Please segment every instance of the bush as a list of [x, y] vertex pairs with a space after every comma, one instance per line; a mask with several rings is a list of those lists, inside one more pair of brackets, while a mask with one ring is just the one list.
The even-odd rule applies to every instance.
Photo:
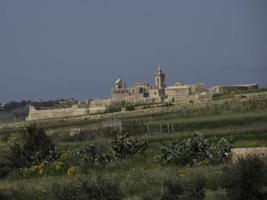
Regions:
[[231, 146], [230, 142], [228, 142], [225, 138], [221, 138], [216, 145], [212, 145], [210, 148], [210, 152], [209, 159], [210, 162], [216, 164], [220, 163], [228, 158], [228, 154], [231, 150]]
[[22, 134], [21, 141], [16, 141], [13, 143], [9, 145], [9, 151], [7, 151], [5, 156], [12, 167], [17, 168], [29, 167], [33, 164], [37, 164], [44, 160], [51, 161], [49, 160], [54, 160], [58, 158], [58, 153], [56, 147], [52, 142], [49, 137], [48, 138], [43, 128], [37, 127], [36, 125], [32, 125], [28, 127], [27, 127], [25, 132]]
[[80, 149], [80, 150], [78, 153], [81, 164], [84, 165], [92, 167], [100, 165], [104, 165], [109, 163], [111, 161], [111, 157], [98, 148], [94, 143], [92, 143], [87, 145], [86, 145]]
[[259, 200], [263, 199], [262, 191], [264, 183], [264, 176], [266, 176], [267, 170], [267, 166], [259, 158], [253, 157], [249, 157], [246, 159], [239, 159], [233, 166], [229, 167], [224, 170], [224, 183], [229, 199], [236, 200]]
[[218, 143], [214, 145], [200, 134], [196, 133], [193, 137], [176, 142], [171, 143], [170, 147], [164, 147], [161, 149], [162, 153], [161, 156], [161, 160], [165, 163], [171, 162], [182, 165], [190, 164], [191, 166], [195, 164], [200, 163], [203, 161], [207, 161], [207, 163], [211, 162], [216, 163], [222, 162], [227, 156], [227, 154], [230, 150], [230, 144], [227, 140], [222, 138]]
[[190, 176], [180, 180], [176, 181], [172, 180], [168, 180], [164, 182], [164, 186], [165, 190], [161, 197], [161, 200], [177, 200], [181, 199], [186, 200], [204, 200], [205, 198], [205, 193], [204, 189], [205, 185], [205, 180], [202, 176], [198, 175], [193, 175], [195, 176]]
[[147, 142], [144, 140], [137, 140], [137, 138], [135, 137], [129, 137], [131, 136], [127, 133], [122, 133], [118, 135], [117, 135], [112, 143], [112, 148], [115, 154], [115, 157], [119, 159], [124, 159], [129, 156], [135, 155], [135, 154], [143, 152], [147, 147]]

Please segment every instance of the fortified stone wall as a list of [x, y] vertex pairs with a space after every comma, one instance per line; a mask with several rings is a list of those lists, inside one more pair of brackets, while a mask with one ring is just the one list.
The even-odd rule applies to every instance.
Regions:
[[26, 117], [26, 121], [36, 120], [49, 119], [58, 118], [73, 117], [85, 115], [87, 115], [89, 114], [89, 110], [86, 108], [77, 108], [77, 107], [58, 109], [40, 110], [36, 110], [34, 107], [30, 106], [29, 109], [29, 113], [27, 119]]
[[92, 100], [89, 104], [89, 114], [104, 113], [106, 111], [107, 107], [111, 105], [112, 102], [111, 99], [99, 99], [95, 100]]
[[[46, 110], [42, 111], [31, 110], [27, 119], [28, 120], [37, 120], [44, 119], [53, 120], [50, 118], [65, 118], [67, 114], [70, 118], [65, 120], [73, 122], [83, 120], [89, 120], [87, 121], [93, 120], [118, 119], [122, 119], [126, 117], [135, 117], [154, 114], [164, 113], [181, 112], [187, 110], [193, 110], [201, 108], [208, 109], [206, 110], [212, 109], [223, 106], [242, 106], [241, 103], [247, 103], [248, 105], [256, 103], [261, 102], [261, 104], [267, 104], [267, 92], [260, 92], [258, 93], [254, 93], [243, 95], [236, 95], [235, 98], [222, 100], [215, 100], [217, 101], [209, 100], [199, 100], [193, 103], [186, 102], [177, 104], [177, 105], [165, 107], [157, 107], [120, 112], [112, 113], [101, 114], [91, 115], [88, 114], [88, 109], [84, 108], [75, 108], [61, 109]], [[29, 123], [25, 122], [16, 122], [18, 123], [0, 124], [0, 129], [25, 127]], [[63, 119], [53, 119], [55, 122]]]

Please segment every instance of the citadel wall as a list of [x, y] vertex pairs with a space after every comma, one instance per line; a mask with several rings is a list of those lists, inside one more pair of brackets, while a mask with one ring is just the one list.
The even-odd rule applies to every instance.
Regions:
[[[259, 102], [262, 104], [267, 104], [267, 92], [257, 92], [259, 93], [254, 93], [242, 95], [235, 95], [234, 98], [229, 98], [222, 100], [215, 100], [209, 99], [200, 100], [200, 99], [193, 103], [189, 103], [187, 102], [178, 104], [173, 106], [163, 107], [156, 107], [129, 111], [110, 113], [90, 115], [89, 114], [72, 117], [70, 116], [67, 120], [73, 122], [83, 120], [94, 120], [117, 119], [122, 119], [125, 117], [135, 117], [154, 114], [173, 113], [178, 112], [182, 112], [186, 110], [193, 110], [201, 108], [207, 109], [207, 110], [219, 107], [222, 105], [230, 106], [238, 108], [243, 103], [247, 104], [247, 106], [256, 104], [257, 106]], [[39, 114], [40, 111], [36, 110], [29, 113], [27, 120], [36, 120], [41, 119], [46, 120], [53, 120], [53, 122], [59, 121], [63, 119], [55, 119], [54, 118], [55, 111], [49, 112], [52, 110], [47, 110], [47, 112], [40, 112], [43, 114]], [[0, 124], [0, 129], [17, 128], [25, 127], [29, 123], [24, 121], [22, 122], [10, 123], [4, 124]], [[84, 112], [78, 114], [83, 114], [88, 112], [88, 110], [80, 109]], [[50, 116], [50, 118], [44, 118], [44, 116]], [[65, 112], [64, 114], [63, 118], [65, 117]], [[62, 118], [60, 117], [57, 115], [58, 118]], [[53, 116], [51, 119], [51, 115]]]
[[90, 101], [89, 106], [89, 114], [104, 113], [106, 111], [107, 107], [111, 105], [112, 102], [111, 99], [98, 99]]
[[[252, 102], [267, 102], [267, 92], [261, 92], [257, 93], [253, 93], [244, 95], [235, 95], [234, 98], [229, 99], [215, 100], [204, 98], [206, 99], [197, 99], [192, 102], [188, 101], [181, 101], [173, 106], [163, 107], [157, 107], [127, 111], [111, 113], [101, 114], [89, 115], [88, 109], [76, 108], [78, 111], [74, 113], [80, 115], [74, 115], [79, 117], [76, 117], [69, 120], [78, 120], [82, 119], [93, 120], [106, 119], [113, 118], [136, 117], [140, 116], [147, 115], [162, 113], [182, 112], [187, 110], [206, 109], [211, 109], [219, 107], [224, 105], [229, 107], [238, 107], [241, 103]], [[58, 118], [63, 115], [63, 119], [66, 114], [61, 112], [58, 112], [62, 114], [58, 114], [52, 111], [57, 109], [52, 110], [46, 110], [47, 112], [37, 110], [29, 113], [29, 116], [27, 120], [47, 119], [48, 115], [50, 119], [53, 118]], [[69, 117], [73, 117], [73, 112], [69, 112]], [[70, 109], [73, 111], [75, 108]]]
[[80, 108], [76, 107], [68, 108], [52, 109], [44, 110], [37, 110], [32, 106], [30, 106], [29, 109], [29, 113], [27, 119], [26, 117], [26, 121], [36, 120], [49, 119], [58, 118], [73, 117], [85, 115], [87, 115], [89, 114], [89, 110], [86, 108]]

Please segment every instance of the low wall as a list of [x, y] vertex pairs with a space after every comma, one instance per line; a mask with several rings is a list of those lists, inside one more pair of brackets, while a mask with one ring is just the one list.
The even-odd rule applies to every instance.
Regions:
[[255, 148], [235, 148], [231, 149], [231, 153], [232, 161], [235, 162], [240, 158], [246, 158], [250, 156], [254, 156], [260, 158], [266, 157], [267, 155], [267, 147], [259, 147]]

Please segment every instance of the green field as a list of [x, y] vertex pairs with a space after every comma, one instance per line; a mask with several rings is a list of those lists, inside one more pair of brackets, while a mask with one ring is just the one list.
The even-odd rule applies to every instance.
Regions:
[[[179, 166], [175, 164], [162, 164], [159, 159], [162, 147], [167, 146], [172, 142], [191, 137], [197, 132], [200, 133], [212, 142], [216, 142], [223, 137], [231, 142], [232, 147], [267, 147], [267, 108], [261, 108], [254, 111], [246, 112], [239, 112], [213, 113], [190, 115], [183, 115], [173, 113], [161, 115], [147, 116], [136, 118], [122, 119], [122, 129], [138, 139], [147, 141], [147, 147], [145, 151], [121, 160], [114, 159], [110, 163], [106, 165], [88, 168], [81, 170], [77, 165], [77, 174], [71, 176], [67, 174], [67, 170], [71, 167], [76, 167], [77, 163], [70, 160], [63, 162], [62, 172], [57, 173], [51, 172], [51, 169], [45, 169], [44, 174], [32, 174], [19, 169], [12, 172], [6, 177], [0, 179], [0, 188], [5, 191], [12, 190], [24, 191], [25, 192], [34, 191], [39, 194], [40, 199], [44, 199], [56, 182], [60, 184], [77, 181], [84, 177], [94, 181], [100, 177], [107, 181], [118, 185], [124, 199], [155, 199], [160, 196], [163, 189], [162, 183], [168, 179], [178, 179], [182, 176], [190, 176], [196, 174], [202, 174], [206, 179], [206, 185], [205, 189], [206, 199], [224, 199], [225, 191], [221, 187], [222, 169], [231, 163], [225, 162], [216, 165], [206, 164]], [[105, 128], [101, 127], [102, 121], [95, 121], [94, 122], [82, 123], [78, 122], [70, 125], [54, 124], [49, 124], [43, 125], [47, 133], [52, 139], [61, 152], [71, 155], [75, 154], [82, 146], [93, 142], [102, 149], [111, 154], [112, 154], [112, 142], [117, 133], [116, 128]], [[0, 143], [3, 153], [7, 148], [7, 144], [15, 138], [20, 136], [22, 130], [11, 129], [13, 130], [2, 130], [0, 137]], [[81, 131], [77, 137], [71, 137], [69, 133], [71, 128], [80, 128]]]

